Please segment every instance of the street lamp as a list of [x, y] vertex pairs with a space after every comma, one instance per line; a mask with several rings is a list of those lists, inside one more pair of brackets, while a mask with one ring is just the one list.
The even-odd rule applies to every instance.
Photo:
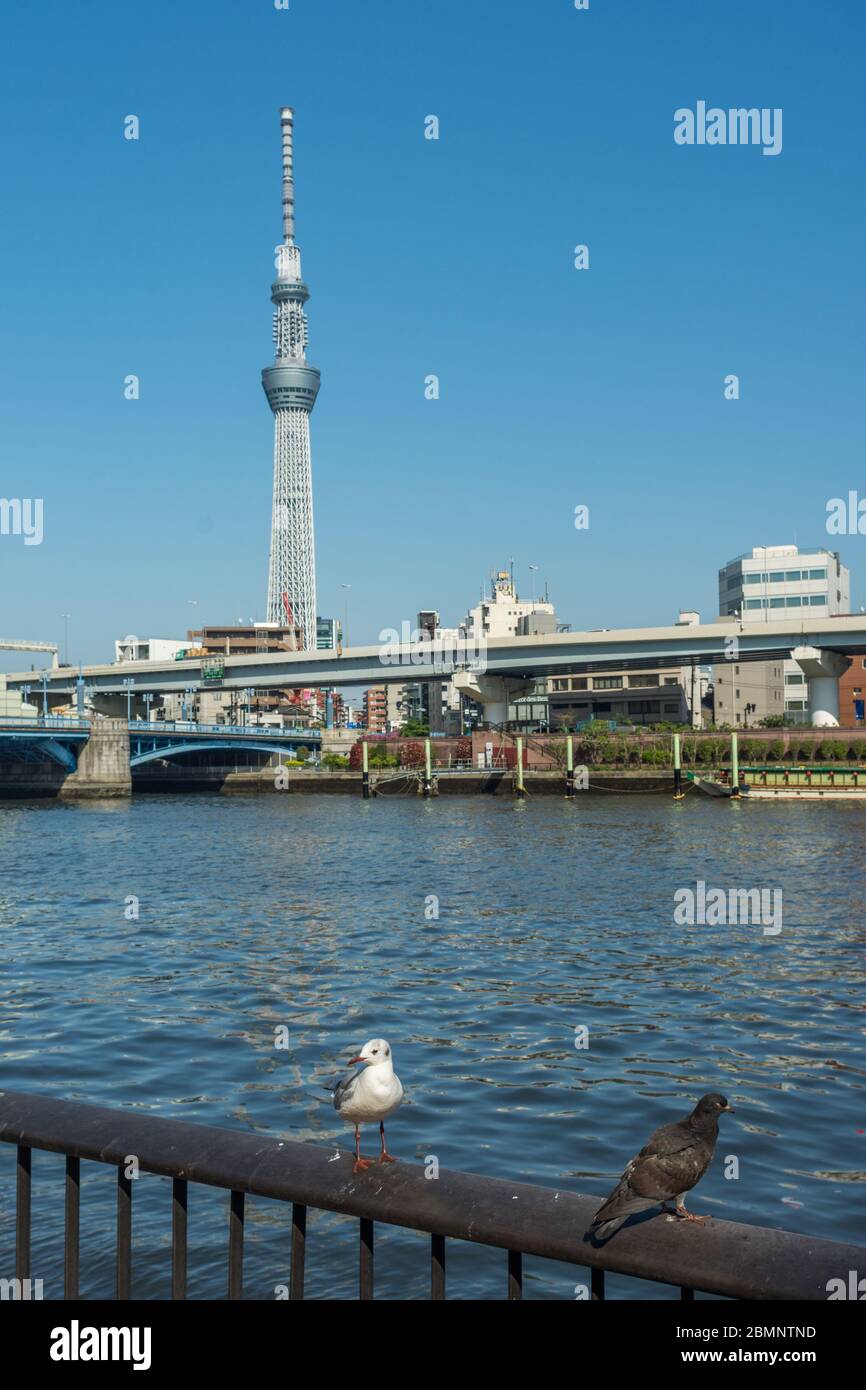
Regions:
[[64, 622], [64, 665], [68, 665], [68, 623], [71, 616], [68, 612], [61, 615]]
[[343, 636], [343, 646], [348, 647], [348, 629], [349, 607], [349, 592], [352, 586], [347, 583], [343, 583], [339, 586], [346, 591], [345, 600], [345, 618]]
[[131, 706], [134, 684], [134, 678], [123, 678], [123, 684], [126, 689], [127, 695], [127, 722], [131, 724]]

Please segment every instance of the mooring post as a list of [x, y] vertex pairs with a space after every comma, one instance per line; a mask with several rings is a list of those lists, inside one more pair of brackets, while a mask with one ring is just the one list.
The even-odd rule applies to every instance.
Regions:
[[573, 798], [574, 794], [574, 771], [573, 740], [572, 736], [568, 734], [566, 742], [566, 761], [567, 765], [566, 778], [566, 798]]
[[681, 753], [680, 734], [676, 731], [673, 735], [673, 756], [674, 778], [674, 795], [675, 799], [682, 799], [684, 795], [682, 791], [681, 764]]
[[731, 783], [732, 789], [731, 793], [732, 797], [738, 797], [739, 793], [739, 773], [738, 750], [738, 736], [736, 731], [733, 731], [731, 737]]
[[425, 740], [425, 776], [423, 790], [424, 797], [429, 797], [432, 793], [432, 767], [431, 744], [431, 740], [428, 736]]
[[363, 799], [369, 799], [370, 795], [368, 748], [366, 740], [362, 740], [362, 793]]
[[525, 797], [524, 775], [523, 768], [523, 739], [518, 736], [516, 740], [516, 794], [519, 800]]

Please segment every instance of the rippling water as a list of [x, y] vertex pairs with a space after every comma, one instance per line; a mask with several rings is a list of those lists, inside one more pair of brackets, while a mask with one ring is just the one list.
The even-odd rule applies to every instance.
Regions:
[[[723, 1090], [738, 1113], [725, 1118], [715, 1164], [692, 1197], [692, 1208], [736, 1220], [866, 1243], [866, 1020], [864, 992], [866, 806], [807, 803], [780, 805], [598, 794], [584, 798], [379, 800], [333, 797], [142, 797], [125, 804], [0, 803], [0, 1085], [346, 1148], [352, 1138], [317, 1092], [370, 1035], [389, 1038], [408, 1100], [388, 1126], [390, 1150], [409, 1160], [435, 1154], [443, 1166], [603, 1195], [655, 1126], [683, 1114], [705, 1090]], [[673, 920], [674, 893], [701, 878], [710, 886], [782, 888], [785, 924], [777, 937], [751, 925], [678, 927]], [[147, 1177], [136, 1185], [134, 1296], [163, 1297], [169, 1283], [170, 1183]], [[113, 1276], [113, 1173], [87, 1164], [82, 1177], [82, 1294], [110, 1296]], [[355, 1297], [357, 1223], [311, 1212], [308, 1239], [308, 1296]], [[50, 1298], [61, 1294], [62, 1158], [35, 1153], [33, 1270]], [[190, 1190], [190, 1297], [218, 1298], [225, 1293], [225, 1195]], [[286, 1209], [252, 1199], [247, 1216], [246, 1294], [267, 1299], [287, 1277]], [[421, 1236], [377, 1229], [377, 1295], [425, 1297], [429, 1286], [428, 1246]], [[504, 1254], [450, 1244], [449, 1297], [501, 1297]], [[526, 1297], [569, 1298], [582, 1270], [527, 1260]], [[0, 1276], [13, 1273], [12, 1146], [0, 1145]], [[669, 1296], [651, 1285], [612, 1280], [617, 1296]], [[274, 1028], [290, 1029], [290, 1051], [274, 1050]], [[725, 1180], [722, 1158], [737, 1155], [740, 1179]], [[137, 923], [123, 917], [128, 896], [141, 900]], [[424, 918], [429, 894], [439, 898], [439, 920]], [[588, 1050], [573, 1045], [579, 1025], [589, 1028]]]

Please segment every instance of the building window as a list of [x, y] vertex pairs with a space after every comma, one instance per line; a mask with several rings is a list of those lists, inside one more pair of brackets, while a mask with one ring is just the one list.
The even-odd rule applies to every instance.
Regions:
[[619, 689], [623, 687], [623, 677], [615, 676], [617, 677], [593, 677], [593, 689], [599, 690], [604, 689]]
[[576, 678], [572, 683], [572, 688], [575, 690], [586, 690], [588, 687], [588, 683], [587, 678]]
[[808, 575], [809, 579], [814, 580], [827, 580], [827, 569], [817, 569], [815, 570], [809, 570]]

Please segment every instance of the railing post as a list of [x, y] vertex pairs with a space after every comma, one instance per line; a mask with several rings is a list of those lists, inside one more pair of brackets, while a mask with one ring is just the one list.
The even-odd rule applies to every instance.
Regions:
[[565, 794], [567, 798], [574, 798], [574, 759], [573, 738], [569, 733], [566, 740], [566, 790]]
[[425, 740], [425, 776], [424, 780], [423, 793], [426, 798], [432, 795], [432, 768], [431, 741], [428, 736]]
[[680, 734], [676, 731], [673, 735], [673, 759], [674, 781], [674, 795], [675, 799], [683, 799], [682, 785], [681, 764], [681, 753]]
[[731, 737], [731, 797], [738, 797], [739, 793], [739, 771], [738, 748], [738, 736], [736, 731], [733, 731]]
[[304, 1204], [293, 1203], [292, 1212], [291, 1260], [290, 1271], [290, 1300], [302, 1300], [304, 1295], [306, 1226], [307, 1208]]
[[370, 795], [369, 774], [368, 746], [366, 740], [362, 740], [362, 795], [363, 799], [369, 799]]
[[522, 1255], [520, 1251], [508, 1250], [508, 1292], [507, 1296], [509, 1301], [522, 1300]]
[[446, 1278], [445, 1255], [445, 1237], [434, 1233], [431, 1237], [431, 1300], [438, 1301], [445, 1299]]
[[374, 1224], [372, 1220], [362, 1217], [359, 1222], [360, 1228], [359, 1273], [359, 1296], [361, 1301], [373, 1300], [374, 1282]]
[[186, 1179], [174, 1178], [172, 1185], [172, 1273], [171, 1294], [172, 1300], [178, 1301], [186, 1299], [187, 1285], [187, 1231], [188, 1209], [188, 1185]]
[[243, 1247], [244, 1225], [244, 1192], [232, 1190], [230, 1194], [228, 1300], [241, 1300], [243, 1292]]
[[79, 1248], [80, 1176], [80, 1158], [70, 1155], [66, 1155], [65, 1198], [64, 1257], [64, 1300], [77, 1300], [79, 1296], [79, 1269], [80, 1265]]
[[28, 1279], [30, 1275], [31, 1188], [32, 1150], [27, 1146], [18, 1144], [17, 1150], [16, 1213], [16, 1262], [15, 1275], [18, 1280]]
[[126, 1175], [124, 1166], [120, 1165], [117, 1172], [117, 1215], [116, 1296], [118, 1300], [123, 1301], [130, 1299], [131, 1283], [131, 1215], [132, 1193], [131, 1179]]

